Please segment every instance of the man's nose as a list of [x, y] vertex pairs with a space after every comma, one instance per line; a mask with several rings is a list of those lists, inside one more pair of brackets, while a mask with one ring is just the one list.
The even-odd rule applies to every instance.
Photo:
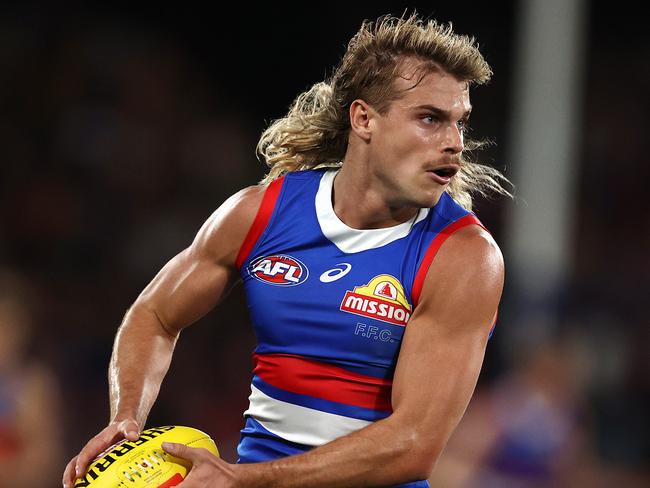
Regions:
[[444, 143], [444, 147], [443, 151], [454, 154], [458, 154], [464, 150], [464, 135], [462, 130], [455, 124], [448, 124], [445, 131]]

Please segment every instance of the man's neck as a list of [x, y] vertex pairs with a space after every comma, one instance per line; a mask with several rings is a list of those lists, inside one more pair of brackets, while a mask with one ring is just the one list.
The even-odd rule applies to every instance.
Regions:
[[377, 180], [371, 177], [368, 166], [363, 164], [352, 164], [348, 161], [343, 164], [333, 183], [332, 204], [334, 211], [338, 218], [350, 227], [357, 229], [374, 229], [391, 227], [407, 221], [414, 217], [419, 209], [404, 206], [398, 207], [390, 204], [386, 195], [386, 191]]

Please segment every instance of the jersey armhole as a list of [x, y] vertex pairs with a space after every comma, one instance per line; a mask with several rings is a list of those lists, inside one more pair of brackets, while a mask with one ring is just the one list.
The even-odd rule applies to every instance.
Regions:
[[[436, 254], [446, 239], [452, 234], [458, 230], [468, 225], [477, 224], [489, 233], [489, 231], [479, 220], [474, 214], [469, 214], [448, 225], [440, 231], [438, 235], [432, 240], [428, 248], [416, 274], [412, 288], [413, 307], [417, 306], [420, 296], [426, 275]], [[489, 331], [488, 340], [492, 337], [495, 329], [498, 315], [498, 308], [495, 314], [494, 319]]]
[[260, 237], [266, 228], [272, 215], [284, 181], [284, 176], [274, 180], [270, 183], [265, 191], [263, 198], [255, 218], [239, 250], [235, 264], [239, 271], [257, 243]]
[[411, 293], [413, 301], [413, 307], [417, 306], [427, 273], [437, 253], [444, 242], [456, 231], [468, 225], [476, 224], [485, 229], [483, 225], [474, 214], [469, 214], [445, 226], [431, 242], [424, 256], [416, 273], [413, 284]]

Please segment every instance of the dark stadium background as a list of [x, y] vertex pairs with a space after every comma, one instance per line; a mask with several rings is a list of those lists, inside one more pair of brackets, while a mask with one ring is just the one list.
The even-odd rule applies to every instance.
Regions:
[[[294, 96], [329, 75], [362, 21], [386, 13], [401, 14], [407, 6], [442, 21], [452, 21], [457, 32], [476, 36], [495, 74], [490, 84], [473, 90], [472, 136], [496, 141], [481, 157], [506, 173], [517, 161], [507, 161], [515, 30], [520, 6], [517, 2], [368, 2], [283, 4], [275, 2], [257, 8], [248, 3], [217, 9], [176, 5], [80, 7], [30, 3], [0, 5], [0, 267], [18, 273], [31, 287], [29, 306], [34, 327], [25, 361], [45, 363], [56, 379], [62, 407], [61, 466], [108, 421], [107, 365], [116, 328], [129, 305], [165, 262], [190, 243], [199, 226], [228, 195], [261, 179], [265, 170], [253, 153], [259, 134], [270, 121], [283, 115]], [[588, 362], [614, 362], [614, 373], [605, 379], [596, 367], [576, 394], [587, 408], [586, 447], [597, 469], [629, 475], [630, 485], [648, 482], [648, 322], [646, 308], [650, 280], [647, 188], [649, 172], [645, 132], [648, 126], [649, 43], [641, 18], [629, 2], [589, 2], [578, 146], [579, 170], [572, 210], [576, 224], [569, 277], [561, 290], [559, 332], [594, 339]], [[241, 288], [237, 288], [215, 311], [182, 334], [171, 369], [149, 419], [149, 426], [172, 423], [196, 426], [212, 434], [229, 462], [236, 460], [235, 446], [249, 392], [250, 356], [254, 343]], [[517, 295], [507, 282], [497, 331], [489, 347], [478, 389], [486, 391], [514, 368], [508, 349], [517, 345], [500, 342], [500, 329], [523, 326], [515, 316]], [[514, 201], [480, 201], [476, 211], [500, 244]]]

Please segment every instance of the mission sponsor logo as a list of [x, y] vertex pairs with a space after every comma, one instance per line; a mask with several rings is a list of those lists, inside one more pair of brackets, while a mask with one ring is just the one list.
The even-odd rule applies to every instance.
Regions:
[[412, 308], [406, 299], [402, 285], [396, 278], [390, 275], [384, 274], [375, 277], [366, 285], [356, 287], [351, 291], [347, 291], [340, 305], [340, 310], [362, 316], [402, 326], [406, 325], [410, 317]]
[[287, 255], [274, 255], [257, 258], [249, 266], [248, 271], [251, 276], [258, 280], [269, 284], [281, 286], [293, 286], [301, 284], [307, 279], [309, 272], [307, 267], [297, 259]]

